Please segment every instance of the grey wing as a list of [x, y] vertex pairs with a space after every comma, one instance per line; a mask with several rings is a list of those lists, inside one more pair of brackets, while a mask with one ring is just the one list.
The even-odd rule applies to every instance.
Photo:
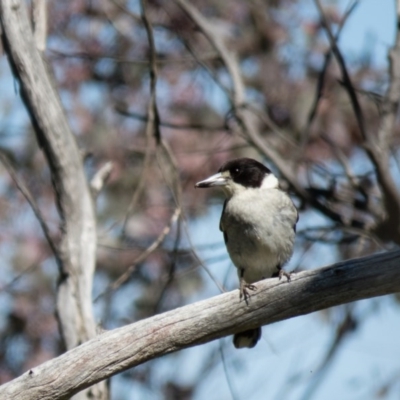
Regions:
[[293, 226], [293, 229], [296, 234], [296, 227], [297, 223], [299, 220], [299, 214], [297, 209], [295, 205], [293, 203], [293, 206], [296, 212], [296, 220]]
[[223, 216], [225, 211], [226, 205], [228, 200], [227, 199], [224, 201], [223, 208], [221, 215], [219, 227], [220, 231], [224, 232], [223, 233], [225, 245], [227, 243], [228, 239], [227, 234], [224, 230], [223, 221]]

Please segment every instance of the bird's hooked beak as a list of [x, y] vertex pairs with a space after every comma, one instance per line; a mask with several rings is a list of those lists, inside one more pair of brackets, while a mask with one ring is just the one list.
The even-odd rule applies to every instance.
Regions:
[[206, 179], [195, 184], [195, 188], [206, 188], [216, 186], [225, 186], [228, 184], [229, 178], [225, 176], [220, 173], [216, 173], [218, 174], [213, 175]]

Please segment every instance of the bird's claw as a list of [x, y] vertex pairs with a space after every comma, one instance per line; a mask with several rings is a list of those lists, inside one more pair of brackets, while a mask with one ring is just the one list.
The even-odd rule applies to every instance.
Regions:
[[289, 273], [285, 271], [282, 269], [280, 269], [278, 275], [279, 280], [281, 280], [284, 275], [287, 279], [287, 282], [291, 281], [291, 273]]
[[258, 289], [257, 288], [255, 285], [251, 284], [247, 284], [243, 283], [245, 284], [241, 284], [240, 291], [240, 301], [243, 297], [245, 301], [247, 305], [248, 304], [248, 300], [250, 297], [249, 289], [250, 291], [254, 291]]

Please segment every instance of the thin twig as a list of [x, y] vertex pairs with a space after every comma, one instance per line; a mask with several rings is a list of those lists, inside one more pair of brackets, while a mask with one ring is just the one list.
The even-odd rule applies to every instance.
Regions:
[[156, 61], [157, 59], [155, 45], [151, 27], [146, 14], [144, 2], [141, 1], [142, 12], [141, 17], [145, 27], [148, 38], [150, 51], [149, 59], [150, 65], [150, 98], [147, 109], [146, 140], [146, 149], [145, 158], [141, 175], [135, 191], [126, 213], [122, 228], [123, 235], [125, 235], [128, 219], [132, 211], [135, 207], [145, 187], [146, 179], [146, 174], [150, 166], [151, 140], [154, 136], [157, 144], [160, 140], [161, 136], [159, 128], [159, 123], [160, 119], [156, 102], [157, 68]]
[[9, 292], [12, 290], [12, 286], [14, 285], [23, 277], [28, 273], [30, 272], [39, 265], [39, 262], [35, 262], [33, 263], [32, 263], [26, 268], [21, 272], [15, 276], [14, 277], [14, 278], [3, 286], [0, 287], [0, 292]]
[[[84, 51], [78, 52], [65, 52], [51, 47], [48, 51], [53, 55], [52, 59], [75, 58], [89, 61], [110, 60], [119, 64], [130, 64], [142, 66], [147, 66], [150, 64], [149, 60], [138, 58], [134, 58], [118, 57], [113, 55], [97, 53], [93, 54]], [[197, 60], [193, 56], [179, 57], [174, 57], [166, 58], [165, 56], [162, 58], [157, 58], [156, 65], [165, 65], [188, 64], [197, 64]], [[217, 57], [215, 52], [208, 52], [197, 57], [203, 61], [214, 61]]]
[[[324, 85], [325, 81], [325, 77], [329, 66], [332, 54], [331, 47], [326, 53], [324, 59], [324, 64], [318, 77], [315, 98], [312, 106], [307, 120], [307, 126], [305, 127], [301, 145], [299, 146], [303, 149], [308, 140], [310, 129], [316, 115], [318, 106], [323, 94]], [[354, 10], [358, 4], [360, 0], [355, 0], [351, 3], [340, 22], [337, 32], [335, 36], [335, 41], [338, 41], [343, 28], [347, 20]], [[301, 150], [298, 154], [302, 154]]]
[[[145, 4], [145, 0], [141, 0], [142, 10], [142, 17], [146, 30], [149, 43], [150, 59], [150, 100], [148, 110], [148, 127], [151, 127], [156, 141], [157, 147], [165, 157], [169, 166], [172, 179], [172, 189], [171, 191], [177, 208], [182, 210], [181, 203], [182, 190], [180, 185], [178, 165], [172, 152], [167, 142], [161, 137], [159, 112], [158, 112], [156, 91], [157, 77], [156, 51], [152, 26], [147, 16]], [[201, 260], [197, 254], [191, 241], [185, 217], [183, 214], [181, 216], [186, 235], [193, 250], [193, 255], [199, 262], [202, 267], [218, 287], [222, 293], [224, 290], [208, 268]], [[168, 186], [168, 180], [165, 174], [164, 168], [160, 168], [161, 172]]]
[[0, 150], [0, 159], [2, 163], [8, 172], [10, 176], [14, 182], [17, 188], [25, 198], [32, 210], [34, 214], [40, 225], [44, 235], [56, 259], [57, 263], [60, 263], [60, 255], [58, 247], [51, 236], [50, 230], [40, 209], [29, 190], [25, 184], [18, 176], [14, 168], [9, 161], [6, 155]]
[[343, 80], [343, 84], [346, 89], [353, 107], [356, 118], [361, 135], [365, 141], [370, 140], [368, 131], [365, 127], [365, 121], [361, 107], [355, 90], [348, 72], [344, 58], [337, 44], [337, 40], [333, 34], [325, 15], [321, 4], [319, 0], [314, 0], [320, 14], [321, 20], [323, 24], [328, 35], [329, 41], [334, 55], [338, 62], [342, 74]]
[[102, 189], [105, 183], [109, 177], [112, 171], [113, 167], [113, 163], [110, 161], [102, 165], [100, 169], [97, 171], [93, 177], [90, 182], [90, 187], [92, 191], [93, 197], [97, 197], [98, 194]]
[[157, 64], [157, 55], [152, 27], [149, 20], [147, 16], [146, 7], [146, 0], [140, 0], [141, 7], [142, 11], [141, 17], [145, 28], [148, 40], [149, 46], [150, 77], [150, 98], [148, 110], [148, 127], [152, 127], [153, 134], [157, 144], [159, 144], [161, 137], [160, 129], [159, 128], [160, 124], [160, 120], [158, 108], [156, 98], [156, 91], [158, 71]]
[[[210, 126], [203, 124], [176, 124], [171, 122], [165, 121], [159, 121], [159, 125], [163, 127], [172, 129], [177, 130], [189, 130], [212, 131], [225, 131], [226, 129], [225, 125], [215, 126]], [[130, 117], [143, 122], [148, 122], [148, 117], [142, 114], [124, 109], [121, 105], [117, 104], [114, 109], [120, 114], [125, 116]]]
[[301, 397], [301, 400], [311, 400], [317, 389], [321, 384], [326, 376], [330, 366], [331, 366], [335, 356], [338, 352], [344, 341], [348, 336], [350, 334], [356, 330], [358, 324], [358, 320], [356, 320], [353, 310], [354, 308], [352, 303], [345, 306], [346, 312], [341, 322], [337, 328], [335, 336], [325, 355], [325, 356], [317, 370], [313, 372], [313, 378]]
[[[157, 102], [157, 95], [156, 91], [157, 87], [158, 72], [157, 63], [157, 53], [156, 49], [153, 29], [147, 15], [146, 0], [140, 0], [141, 8], [141, 17], [146, 31], [149, 47], [150, 77], [150, 101], [149, 101], [147, 117], [148, 118], [147, 125], [149, 129], [152, 128], [152, 132], [156, 142], [157, 150], [157, 157], [160, 149], [166, 156], [169, 167], [172, 180], [172, 194], [174, 197], [177, 210], [180, 210], [180, 216], [182, 211], [181, 202], [181, 190], [178, 169], [175, 159], [169, 147], [165, 141], [161, 136], [160, 119]], [[178, 222], [178, 226], [174, 249], [167, 281], [155, 305], [155, 310], [157, 310], [167, 288], [174, 278], [177, 250], [180, 239], [180, 225]], [[165, 179], [165, 171], [162, 167], [161, 171]]]
[[155, 302], [154, 310], [154, 314], [157, 314], [160, 310], [162, 301], [169, 287], [173, 281], [175, 277], [176, 266], [179, 250], [179, 246], [181, 238], [181, 219], [178, 219], [178, 221], [174, 243], [174, 245], [171, 254], [171, 261], [169, 262], [169, 266], [167, 278], [158, 296], [158, 298]]
[[226, 380], [232, 400], [239, 400], [239, 395], [238, 397], [237, 392], [233, 385], [233, 383], [228, 371], [226, 359], [223, 349], [222, 343], [223, 343], [221, 338], [219, 341], [219, 350], [222, 363]]
[[123, 274], [111, 284], [101, 293], [94, 299], [95, 303], [100, 298], [109, 293], [117, 289], [128, 280], [131, 275], [135, 270], [138, 264], [142, 262], [151, 254], [161, 245], [165, 238], [169, 233], [173, 225], [179, 217], [181, 211], [178, 207], [174, 212], [168, 224], [164, 228], [158, 236], [148, 248], [136, 258]]
[[147, 123], [146, 130], [145, 152], [144, 156], [143, 165], [139, 176], [139, 180], [137, 184], [126, 212], [124, 218], [122, 225], [121, 233], [124, 238], [126, 234], [127, 223], [132, 212], [136, 207], [143, 192], [146, 186], [147, 174], [151, 164], [152, 149], [151, 142], [152, 138], [151, 129], [150, 125], [153, 123], [149, 122]]
[[[177, 166], [176, 162], [171, 150], [165, 141], [161, 139], [160, 147], [163, 151], [169, 161], [170, 166], [172, 166], [173, 171], [173, 187], [171, 190], [176, 206], [180, 208], [181, 200], [181, 188], [179, 182], [179, 178]], [[190, 246], [192, 255], [198, 263], [205, 271], [218, 288], [222, 294], [225, 290], [221, 284], [217, 280], [207, 266], [201, 259], [198, 255], [190, 234], [188, 227], [187, 221], [184, 214], [182, 214], [181, 218], [186, 237]], [[168, 181], [165, 175], [164, 169], [161, 168], [160, 170], [168, 186]]]

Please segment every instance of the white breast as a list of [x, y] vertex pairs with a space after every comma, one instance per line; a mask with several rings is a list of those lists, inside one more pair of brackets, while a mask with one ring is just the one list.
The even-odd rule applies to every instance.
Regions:
[[233, 263], [239, 269], [244, 269], [244, 279], [249, 283], [270, 277], [278, 271], [277, 266], [281, 267], [291, 258], [295, 237], [294, 227], [297, 219], [297, 211], [288, 195], [277, 189], [258, 188], [260, 189], [247, 189], [237, 194], [227, 201], [226, 207], [221, 219], [221, 227], [227, 238], [226, 246]]

